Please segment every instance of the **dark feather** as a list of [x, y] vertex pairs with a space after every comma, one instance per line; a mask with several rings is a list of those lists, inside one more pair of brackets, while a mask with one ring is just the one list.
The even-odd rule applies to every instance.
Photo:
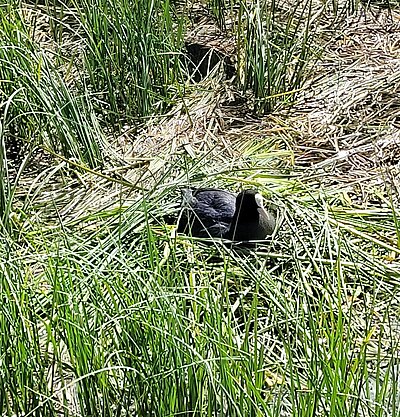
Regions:
[[275, 226], [275, 216], [271, 213], [266, 211], [262, 204], [261, 197], [255, 190], [246, 190], [240, 193], [236, 196], [228, 191], [210, 188], [202, 189], [186, 189], [182, 190], [183, 203], [183, 211], [177, 228], [178, 233], [184, 233], [189, 234], [195, 237], [218, 237], [236, 241], [263, 240], [268, 235], [273, 233]]

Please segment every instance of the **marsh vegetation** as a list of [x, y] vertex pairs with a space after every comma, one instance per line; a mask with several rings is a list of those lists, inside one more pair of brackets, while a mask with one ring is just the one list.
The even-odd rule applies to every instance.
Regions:
[[[0, 408], [2, 416], [341, 416], [399, 416], [400, 270], [400, 130], [400, 12], [395, 1], [319, 0], [200, 1], [118, 0], [0, 1], [0, 295]], [[278, 229], [258, 248], [229, 247], [218, 240], [206, 241], [175, 233], [182, 187], [219, 187], [236, 192], [244, 188], [256, 188], [278, 209]]]

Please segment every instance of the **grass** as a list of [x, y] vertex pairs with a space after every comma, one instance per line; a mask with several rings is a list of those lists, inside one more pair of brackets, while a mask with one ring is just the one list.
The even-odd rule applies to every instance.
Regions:
[[[314, 8], [307, 2], [299, 2], [288, 12], [286, 4], [246, 3], [210, 2], [210, 9], [222, 31], [235, 30], [238, 58], [236, 79], [229, 84], [217, 68], [198, 84], [190, 83], [181, 49], [190, 14], [173, 2], [145, 2], [99, 2], [86, 0], [24, 8], [19, 1], [0, 7], [3, 35], [0, 45], [0, 181], [0, 292], [2, 299], [0, 321], [0, 409], [3, 416], [318, 416], [398, 416], [399, 287], [399, 219], [395, 177], [381, 189], [362, 180], [342, 183], [335, 170], [297, 167], [298, 147], [305, 138], [318, 144], [322, 136], [300, 128], [301, 117], [297, 115], [292, 123], [280, 113], [254, 120], [254, 113], [267, 113], [289, 102], [303, 86], [310, 61], [311, 43], [316, 41]], [[177, 235], [173, 226], [166, 224], [166, 216], [178, 216], [182, 186], [220, 186], [235, 191], [241, 187], [255, 187], [279, 209], [277, 234], [254, 250]], [[230, 98], [249, 94], [244, 107], [231, 108]], [[20, 143], [21, 162], [10, 153], [10, 142]], [[356, 198], [359, 186], [369, 202]], [[382, 168], [377, 184], [387, 180]], [[233, 25], [226, 17], [240, 15]], [[40, 35], [50, 36], [44, 48]]]
[[312, 43], [316, 28], [311, 25], [316, 16], [312, 14], [312, 1], [298, 1], [287, 10], [283, 10], [285, 3], [257, 1], [254, 7], [248, 7], [246, 2], [241, 2], [240, 6], [237, 31], [239, 49], [238, 54], [239, 79], [244, 90], [251, 89], [254, 94], [254, 112], [261, 114], [273, 111], [280, 104], [293, 101], [307, 78], [306, 74], [310, 69], [314, 53]]
[[42, 143], [54, 152], [62, 152], [66, 157], [87, 163], [92, 168], [102, 163], [102, 153], [106, 142], [103, 133], [99, 127], [99, 121], [93, 113], [93, 108], [87, 90], [81, 94], [70, 89], [67, 83], [55, 67], [53, 62], [41, 51], [37, 47], [28, 36], [28, 29], [22, 26], [19, 20], [22, 16], [14, 15], [14, 10], [0, 10], [2, 21], [9, 21], [10, 30], [5, 32], [0, 51], [0, 58], [2, 65], [2, 86], [1, 95], [3, 114], [3, 129], [6, 133], [5, 142], [10, 143], [17, 149], [26, 144], [28, 149]]
[[[284, 222], [277, 238], [255, 252], [229, 249], [217, 242], [208, 247], [187, 237], [175, 237], [160, 220], [169, 204], [172, 212], [178, 200], [177, 183], [163, 188], [160, 183], [125, 209], [100, 208], [89, 217], [85, 215], [68, 223], [59, 217], [45, 227], [39, 220], [25, 236], [26, 242], [15, 243], [2, 258], [3, 293], [8, 301], [3, 304], [3, 350], [6, 369], [20, 371], [3, 374], [3, 410], [13, 410], [15, 414], [116, 415], [171, 415], [185, 413], [200, 415], [312, 415], [317, 412], [333, 415], [356, 415], [371, 412], [387, 416], [386, 407], [398, 402], [394, 375], [397, 338], [384, 331], [396, 308], [396, 283], [389, 280], [390, 266], [383, 265], [380, 245], [367, 230], [361, 238], [348, 227], [338, 227], [329, 205], [334, 196], [321, 201], [310, 188], [296, 184], [297, 192], [285, 198]], [[389, 210], [385, 216], [388, 233], [395, 235]], [[372, 244], [378, 254], [371, 259]], [[373, 214], [363, 213], [366, 223]], [[321, 204], [329, 210], [323, 214]]]
[[179, 98], [180, 90], [177, 84], [182, 84], [184, 79], [181, 67], [180, 52], [183, 42], [184, 18], [176, 15], [173, 3], [157, 1], [139, 1], [131, 4], [125, 0], [107, 1], [88, 0], [90, 1], [77, 1], [75, 5], [80, 12], [79, 21], [83, 28], [83, 40], [88, 47], [84, 57], [84, 65], [89, 83], [96, 92], [101, 95], [101, 102], [109, 104], [107, 110], [104, 114], [112, 122], [120, 122], [120, 112], [123, 111], [128, 119], [152, 116], [155, 110], [161, 112]]

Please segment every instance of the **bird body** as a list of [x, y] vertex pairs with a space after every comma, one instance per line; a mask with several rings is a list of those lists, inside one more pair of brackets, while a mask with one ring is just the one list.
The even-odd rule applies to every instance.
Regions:
[[205, 188], [201, 189], [183, 189], [182, 193], [185, 210], [178, 225], [178, 232], [189, 233], [193, 236], [198, 237], [218, 237], [223, 238], [229, 231], [232, 219], [235, 212], [235, 205], [236, 197], [227, 191], [210, 188]]
[[273, 233], [275, 226], [275, 216], [271, 213], [266, 211], [263, 206], [262, 196], [254, 190], [247, 190], [243, 191], [236, 196], [228, 191], [211, 188], [205, 188], [201, 189], [186, 189], [182, 190], [184, 209], [178, 225], [178, 232], [191, 234], [196, 237], [214, 237], [223, 238], [235, 241], [263, 240], [268, 235]]

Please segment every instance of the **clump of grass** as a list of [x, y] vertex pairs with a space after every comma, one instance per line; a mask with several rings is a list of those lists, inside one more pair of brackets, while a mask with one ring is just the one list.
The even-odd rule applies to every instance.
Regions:
[[41, 52], [28, 35], [28, 30], [15, 10], [10, 8], [8, 11], [0, 10], [2, 20], [7, 19], [7, 30], [4, 34], [0, 48], [1, 76], [1, 98], [3, 102], [1, 107], [4, 112], [3, 137], [6, 143], [17, 141], [20, 148], [25, 142], [31, 149], [34, 145], [43, 144], [56, 153], [61, 152], [65, 157], [77, 160], [91, 167], [97, 167], [102, 163], [106, 141], [92, 107], [89, 92], [80, 93], [71, 90], [51, 60]]
[[228, 2], [225, 0], [210, 0], [208, 3], [210, 9], [218, 24], [221, 29], [225, 29], [226, 27], [226, 14], [227, 8], [232, 6], [232, 2]]
[[238, 77], [240, 84], [244, 91], [250, 89], [254, 95], [254, 111], [261, 114], [274, 110], [280, 103], [292, 101], [301, 88], [314, 58], [314, 53], [312, 49], [316, 26], [311, 1], [296, 1], [288, 7], [283, 2], [272, 0], [274, 1], [258, 1], [251, 5], [241, 1], [239, 7], [236, 33], [238, 49]]
[[77, 2], [75, 5], [85, 32], [84, 37], [86, 48], [84, 55], [84, 66], [88, 80], [93, 88], [108, 105], [107, 117], [113, 122], [121, 120], [121, 110], [125, 119], [136, 119], [164, 111], [176, 98], [183, 80], [181, 68], [180, 51], [183, 41], [185, 18], [175, 15], [173, 3], [158, 1], [140, 1], [128, 4], [125, 0], [111, 1], [86, 0]]

